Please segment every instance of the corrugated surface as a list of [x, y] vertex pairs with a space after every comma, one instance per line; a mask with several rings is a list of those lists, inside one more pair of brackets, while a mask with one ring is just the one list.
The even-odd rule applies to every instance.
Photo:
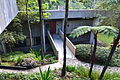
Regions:
[[16, 4], [16, 0], [0, 0], [0, 35], [7, 26], [13, 19], [16, 15], [18, 12], [17, 5]]

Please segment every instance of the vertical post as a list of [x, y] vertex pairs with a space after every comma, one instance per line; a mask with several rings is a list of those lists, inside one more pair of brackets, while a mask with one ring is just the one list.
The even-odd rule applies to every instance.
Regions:
[[46, 49], [45, 40], [45, 29], [44, 20], [42, 20], [43, 30], [43, 49], [44, 53], [46, 53]]
[[62, 73], [62, 77], [64, 77], [66, 73], [66, 28], [68, 20], [68, 12], [69, 8], [68, 10], [69, 6], [68, 8], [69, 4], [69, 0], [66, 0], [65, 15], [64, 22], [64, 36], [63, 49], [64, 57], [63, 62], [64, 60], [63, 64]]

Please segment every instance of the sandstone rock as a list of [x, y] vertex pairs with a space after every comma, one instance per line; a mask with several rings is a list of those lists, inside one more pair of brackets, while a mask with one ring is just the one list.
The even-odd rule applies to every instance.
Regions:
[[35, 62], [33, 58], [24, 58], [20, 64], [21, 66], [28, 67], [33, 67], [37, 66], [36, 60]]

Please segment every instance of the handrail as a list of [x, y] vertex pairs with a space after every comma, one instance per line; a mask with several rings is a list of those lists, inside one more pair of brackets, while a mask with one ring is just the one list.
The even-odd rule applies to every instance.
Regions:
[[57, 57], [58, 57], [58, 52], [59, 52], [57, 48], [53, 39], [49, 31], [47, 31], [48, 35], [48, 38], [52, 47], [54, 52]]
[[[72, 42], [66, 37], [66, 43], [67, 47], [71, 50], [74, 55], [75, 55], [76, 51], [76, 48]], [[64, 38], [64, 34], [63, 33], [59, 28], [58, 33], [63, 40]]]

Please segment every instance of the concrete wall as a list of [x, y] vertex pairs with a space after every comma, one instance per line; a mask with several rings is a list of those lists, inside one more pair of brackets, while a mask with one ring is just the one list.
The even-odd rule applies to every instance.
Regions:
[[48, 38], [52, 47], [53, 50], [55, 55], [58, 57], [60, 57], [58, 55], [58, 51], [59, 51], [55, 44], [55, 43], [49, 31], [48, 32]]
[[[66, 39], [66, 44], [67, 46], [71, 51], [75, 56], [76, 50], [76, 48], [72, 42], [67, 38]], [[64, 33], [60, 30], [59, 29], [59, 34], [62, 39], [64, 39]]]
[[[68, 14], [68, 18], [89, 18], [98, 17], [99, 15], [104, 16], [111, 16], [109, 15], [113, 13], [111, 11], [99, 10], [70, 10]], [[63, 19], [64, 17], [64, 10], [47, 10], [47, 12], [51, 13], [51, 14], [48, 19]]]
[[16, 0], [0, 0], [0, 33], [2, 33], [2, 32], [13, 19], [16, 15], [18, 12], [17, 5], [16, 4]]
[[93, 19], [82, 19], [78, 20], [69, 20], [67, 26], [67, 34], [69, 34], [75, 29], [80, 26], [92, 26], [93, 24]]
[[[31, 25], [32, 35], [34, 37], [39, 37], [40, 35], [40, 27], [37, 23], [35, 24], [31, 24], [30, 27]], [[24, 23], [24, 33], [28, 38], [29, 36], [29, 29], [27, 23]]]
[[[95, 21], [95, 19], [93, 18], [89, 19], [74, 19], [70, 20], [72, 19], [68, 20], [67, 29], [67, 34], [69, 34], [76, 28], [80, 26], [93, 26], [93, 25]], [[56, 33], [58, 33], [58, 29], [61, 29], [63, 32], [64, 28], [63, 30], [64, 26], [63, 28], [64, 20], [59, 21], [61, 20], [57, 21], [56, 22]]]

